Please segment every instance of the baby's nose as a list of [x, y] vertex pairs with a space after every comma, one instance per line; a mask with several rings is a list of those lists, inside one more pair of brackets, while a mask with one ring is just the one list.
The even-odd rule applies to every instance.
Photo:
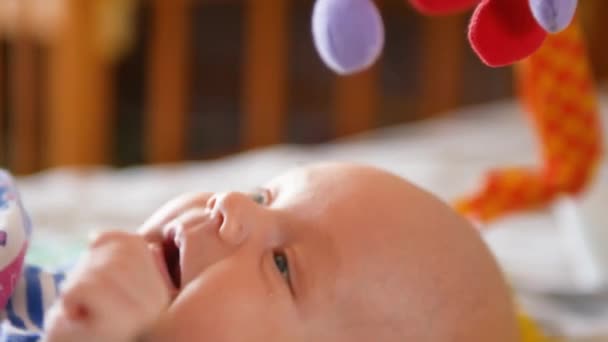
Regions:
[[249, 195], [237, 192], [229, 192], [225, 193], [219, 193], [212, 196], [207, 202], [207, 206], [211, 211], [213, 217], [219, 216], [220, 222], [219, 234], [222, 240], [232, 245], [237, 246], [244, 242], [250, 234], [253, 226], [258, 222], [261, 215], [262, 207], [253, 201]]

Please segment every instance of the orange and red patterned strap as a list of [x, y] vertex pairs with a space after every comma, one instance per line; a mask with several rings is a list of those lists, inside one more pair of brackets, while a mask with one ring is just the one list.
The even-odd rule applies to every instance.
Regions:
[[498, 169], [489, 171], [482, 185], [475, 193], [456, 200], [455, 207], [461, 212], [472, 219], [486, 223], [501, 216], [519, 211], [533, 209], [546, 205], [560, 194], [579, 194], [592, 180], [602, 154], [602, 133], [595, 88], [585, 44], [579, 22], [575, 19], [567, 29], [557, 34], [549, 36], [541, 47], [529, 57], [515, 65], [516, 76], [520, 97], [529, 115], [540, 144], [542, 159], [538, 167], [514, 167]]

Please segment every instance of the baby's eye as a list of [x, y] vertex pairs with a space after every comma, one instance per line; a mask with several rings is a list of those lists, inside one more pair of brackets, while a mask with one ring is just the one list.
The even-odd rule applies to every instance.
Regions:
[[261, 205], [268, 205], [270, 201], [270, 194], [268, 190], [263, 189], [259, 189], [251, 193], [251, 199], [255, 202]]
[[290, 278], [289, 263], [287, 257], [284, 253], [280, 252], [274, 252], [273, 256], [275, 264], [278, 270], [286, 281], [287, 281], [289, 285], [291, 285], [290, 280], [291, 282]]

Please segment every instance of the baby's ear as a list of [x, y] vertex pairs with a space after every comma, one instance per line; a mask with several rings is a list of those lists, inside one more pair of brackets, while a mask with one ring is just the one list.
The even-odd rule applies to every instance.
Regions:
[[384, 28], [381, 16], [378, 9], [372, 0], [317, 0], [313, 9], [312, 22], [312, 28], [314, 43], [321, 58], [328, 67], [338, 74], [351, 74], [364, 70], [373, 64], [380, 55], [384, 44]]

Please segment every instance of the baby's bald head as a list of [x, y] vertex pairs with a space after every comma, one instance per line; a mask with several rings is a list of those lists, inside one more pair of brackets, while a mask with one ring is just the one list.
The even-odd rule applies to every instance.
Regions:
[[478, 233], [470, 224], [435, 197], [394, 175], [366, 166], [336, 164], [324, 164], [307, 169], [307, 182], [321, 196], [316, 203], [325, 202], [327, 206], [319, 219], [323, 230], [332, 238], [337, 261], [333, 306], [328, 306], [328, 316], [319, 321], [320, 337], [331, 331], [325, 324], [337, 324], [341, 329], [336, 330], [337, 335], [324, 340], [343, 341], [413, 341], [512, 342], [518, 340], [514, 309], [507, 286], [493, 258]]
[[[494, 260], [478, 234], [470, 224], [433, 196], [392, 174], [366, 166], [333, 163], [297, 168], [271, 181], [254, 196], [232, 192], [194, 197], [191, 203], [195, 208], [177, 218], [183, 238], [180, 260], [182, 289], [150, 337], [150, 341], [191, 341], [195, 340], [264, 342], [268, 341], [319, 342], [363, 341], [470, 342], [516, 342], [518, 338], [514, 309], [508, 289]], [[208, 219], [214, 215], [222, 216], [220, 220]]]

